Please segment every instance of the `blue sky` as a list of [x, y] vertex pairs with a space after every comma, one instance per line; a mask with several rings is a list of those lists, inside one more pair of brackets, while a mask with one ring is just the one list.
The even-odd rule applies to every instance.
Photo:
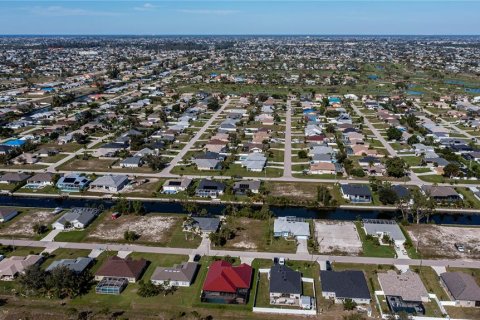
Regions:
[[409, 0], [343, 1], [305, 1], [301, 0], [291, 1], [268, 0], [264, 1], [245, 0], [147, 1], [76, 1], [72, 0], [58, 1], [4, 1], [0, 0], [0, 34], [140, 34], [144, 35], [157, 34], [476, 34], [480, 34], [480, 0], [460, 1], [438, 1], [434, 0], [416, 1]]

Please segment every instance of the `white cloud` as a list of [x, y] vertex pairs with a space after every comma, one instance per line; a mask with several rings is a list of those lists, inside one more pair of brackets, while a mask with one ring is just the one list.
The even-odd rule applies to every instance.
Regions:
[[107, 16], [118, 15], [114, 12], [102, 11], [96, 11], [88, 10], [80, 8], [72, 8], [61, 6], [36, 6], [32, 7], [26, 7], [21, 9], [27, 10], [36, 15], [49, 16]]
[[150, 3], [146, 3], [141, 6], [138, 6], [134, 7], [134, 10], [139, 11], [150, 11], [155, 9], [159, 7]]
[[210, 9], [180, 9], [179, 12], [184, 13], [192, 14], [205, 15], [228, 15], [233, 14], [239, 12], [235, 10]]

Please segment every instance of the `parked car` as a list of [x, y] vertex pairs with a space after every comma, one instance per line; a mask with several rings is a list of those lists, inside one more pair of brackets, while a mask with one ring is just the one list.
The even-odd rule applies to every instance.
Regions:
[[455, 243], [455, 248], [456, 246], [457, 251], [461, 252], [465, 252], [465, 246], [461, 243]]

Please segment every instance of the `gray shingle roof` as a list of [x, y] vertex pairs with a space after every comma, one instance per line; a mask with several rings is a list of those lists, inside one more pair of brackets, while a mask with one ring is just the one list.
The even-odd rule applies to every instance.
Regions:
[[455, 300], [468, 301], [480, 301], [480, 288], [473, 277], [471, 275], [461, 272], [447, 272], [440, 275], [443, 281], [451, 294]]
[[349, 270], [345, 271], [321, 271], [320, 273], [322, 292], [335, 292], [336, 298], [359, 299], [371, 299], [370, 292], [364, 275], [362, 271], [354, 270]]
[[54, 261], [46, 270], [47, 272], [53, 270], [58, 267], [66, 267], [70, 270], [77, 273], [81, 273], [82, 272], [92, 263], [93, 259], [88, 257], [78, 257], [80, 258], [72, 259], [65, 259]]
[[301, 273], [293, 270], [284, 265], [277, 265], [272, 266], [270, 272], [270, 293], [300, 294], [302, 294], [302, 286]]

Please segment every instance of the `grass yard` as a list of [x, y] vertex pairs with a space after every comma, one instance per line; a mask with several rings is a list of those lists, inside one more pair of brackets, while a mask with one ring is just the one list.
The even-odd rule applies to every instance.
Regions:
[[[399, 158], [403, 159], [409, 166], [420, 166], [422, 161], [421, 157], [409, 156], [403, 156]], [[427, 170], [426, 172], [428, 172]]]
[[296, 252], [296, 240], [287, 240], [281, 237], [277, 238], [273, 238], [273, 218], [269, 221], [244, 218], [238, 218], [234, 220], [230, 220], [229, 226], [234, 230], [236, 234], [235, 238], [227, 241], [227, 243], [221, 248], [233, 250], [248, 250], [291, 253]]
[[443, 288], [440, 284], [440, 280], [438, 275], [431, 267], [425, 266], [416, 266], [412, 269], [421, 276], [420, 277], [426, 288], [429, 293], [434, 293], [439, 300], [446, 301], [450, 300], [447, 294]]
[[363, 251], [361, 254], [362, 256], [375, 257], [393, 258], [395, 255], [395, 249], [391, 246], [381, 245], [377, 242], [373, 240], [368, 240], [365, 232], [362, 227], [361, 222], [355, 222], [362, 244]]

